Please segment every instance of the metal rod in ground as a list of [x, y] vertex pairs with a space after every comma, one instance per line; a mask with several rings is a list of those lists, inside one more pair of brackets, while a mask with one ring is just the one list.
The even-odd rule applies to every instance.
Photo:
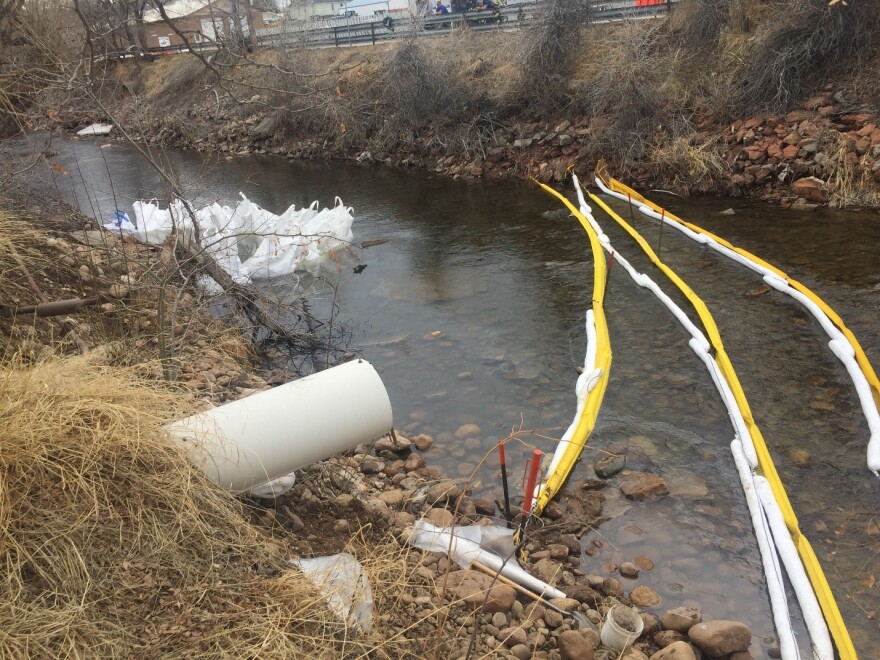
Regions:
[[608, 285], [610, 277], [610, 273], [614, 263], [615, 255], [614, 250], [611, 250], [606, 270], [606, 277], [603, 290], [603, 300], [607, 292]]
[[504, 512], [506, 523], [508, 528], [511, 528], [512, 524], [512, 519], [510, 509], [510, 505], [508, 481], [506, 466], [506, 459], [504, 442], [503, 440], [498, 443], [501, 470], [504, 504]]
[[542, 453], [540, 449], [535, 449], [532, 455], [526, 465], [526, 472], [524, 475], [524, 496], [521, 520], [520, 523], [520, 544], [524, 543], [524, 533], [527, 522], [531, 515], [532, 504], [534, 497], [534, 493], [537, 482], [537, 477], [540, 470]]
[[659, 252], [662, 247], [662, 241], [663, 229], [665, 222], [665, 209], [661, 209], [661, 213], [659, 233], [658, 246], [657, 251]]

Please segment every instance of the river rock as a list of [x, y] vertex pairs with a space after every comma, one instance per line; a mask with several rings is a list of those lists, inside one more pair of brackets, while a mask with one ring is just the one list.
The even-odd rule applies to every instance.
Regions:
[[634, 563], [630, 562], [623, 562], [619, 568], [619, 572], [622, 577], [630, 579], [636, 579], [639, 574], [639, 569]]
[[580, 584], [562, 587], [562, 591], [570, 598], [594, 608], [602, 601], [603, 595], [589, 586]]
[[552, 630], [561, 627], [564, 621], [563, 615], [555, 610], [547, 609], [544, 614], [543, 618], [548, 628]]
[[594, 469], [597, 476], [603, 479], [608, 479], [623, 470], [626, 464], [626, 457], [622, 455], [607, 455], [594, 463]]
[[404, 501], [405, 493], [400, 489], [393, 489], [382, 492], [377, 495], [377, 498], [382, 501], [390, 507], [395, 507], [400, 505]]
[[508, 627], [500, 631], [497, 638], [510, 648], [512, 648], [520, 644], [525, 645], [528, 643], [528, 637], [526, 631], [520, 627]]
[[[476, 608], [481, 606], [487, 600], [486, 593], [493, 588], [493, 579], [489, 576], [474, 570], [463, 570], [450, 573], [446, 579], [446, 588], [454, 600], [461, 601]], [[436, 586], [439, 595], [443, 587], [443, 580], [438, 580]]]
[[637, 566], [642, 570], [648, 571], [653, 570], [654, 566], [654, 562], [648, 557], [644, 556], [638, 556], [634, 558], [633, 563]]
[[430, 435], [424, 434], [419, 434], [412, 439], [413, 443], [419, 451], [425, 451], [431, 448], [434, 443], [434, 439]]
[[646, 586], [642, 585], [633, 590], [630, 595], [630, 599], [633, 605], [640, 607], [653, 607], [661, 603], [663, 601], [658, 594], [652, 589]]
[[690, 645], [684, 641], [676, 641], [651, 656], [649, 660], [696, 660], [696, 656]]
[[660, 619], [654, 614], [645, 612], [641, 612], [640, 617], [643, 623], [643, 631], [642, 635], [645, 637], [650, 637], [660, 630]]
[[444, 503], [451, 501], [455, 501], [465, 492], [464, 483], [459, 480], [453, 479], [443, 479], [431, 485], [428, 489], [426, 495], [426, 500], [429, 504]]
[[688, 633], [689, 639], [708, 655], [714, 657], [727, 655], [735, 652], [748, 650], [751, 643], [752, 634], [749, 628], [741, 622], [725, 620], [715, 620], [697, 624], [690, 629]]
[[683, 634], [687, 634], [691, 627], [702, 621], [702, 616], [699, 609], [691, 607], [680, 607], [668, 610], [662, 615], [662, 624], [664, 629], [673, 630], [677, 631]]
[[601, 589], [603, 593], [609, 596], [618, 598], [623, 596], [625, 592], [624, 588], [621, 582], [615, 578], [609, 578], [604, 578]]
[[557, 641], [560, 654], [562, 660], [593, 660], [594, 656], [594, 648], [586, 638], [578, 631], [571, 630], [563, 632], [559, 637]]
[[670, 630], [665, 630], [656, 633], [653, 637], [653, 640], [656, 645], [661, 648], [665, 648], [676, 642], [686, 642], [687, 637], [676, 631]]
[[820, 204], [828, 201], [828, 195], [825, 182], [813, 176], [809, 176], [794, 181], [791, 185], [791, 189], [794, 194], [811, 202]]
[[454, 521], [454, 517], [451, 512], [444, 508], [432, 508], [425, 514], [424, 518], [432, 524], [438, 527], [449, 527], [453, 525]]
[[524, 644], [517, 644], [511, 648], [511, 652], [513, 656], [519, 660], [528, 660], [532, 657], [532, 653], [528, 645]]
[[489, 516], [493, 516], [495, 513], [495, 501], [490, 497], [477, 497], [472, 499], [476, 512], [482, 515]]
[[557, 562], [549, 558], [545, 558], [540, 560], [536, 563], [532, 572], [538, 578], [550, 584], [556, 584], [562, 575], [562, 566]]
[[471, 436], [479, 435], [481, 430], [477, 424], [470, 423], [468, 424], [463, 424], [457, 428], [454, 434], [456, 438], [461, 439], [467, 438]]
[[648, 656], [640, 650], [634, 647], [628, 647], [619, 657], [620, 660], [649, 660]]
[[641, 501], [651, 498], [664, 496], [668, 494], [668, 488], [664, 480], [655, 474], [647, 472], [629, 472], [622, 476], [620, 487], [621, 492], [629, 499], [636, 501]]

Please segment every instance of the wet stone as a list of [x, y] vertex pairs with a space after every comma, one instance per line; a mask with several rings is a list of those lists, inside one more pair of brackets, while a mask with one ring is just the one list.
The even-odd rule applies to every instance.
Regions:
[[722, 620], [714, 620], [707, 622], [700, 623], [690, 628], [688, 633], [689, 639], [708, 655], [714, 657], [727, 655], [735, 652], [748, 650], [752, 637], [750, 629], [744, 624], [736, 621]]
[[686, 641], [676, 641], [650, 656], [650, 660], [696, 660], [696, 656], [692, 647]]
[[658, 594], [652, 589], [644, 585], [638, 587], [631, 592], [630, 599], [633, 604], [638, 607], [653, 607], [661, 603], [662, 600]]
[[648, 571], [653, 570], [654, 566], [654, 562], [648, 557], [644, 556], [638, 556], [634, 558], [633, 563], [637, 566], [642, 570]]
[[702, 621], [702, 616], [699, 609], [690, 607], [680, 607], [665, 611], [662, 617], [662, 624], [664, 629], [670, 630], [674, 630], [686, 635], [693, 626]]
[[626, 457], [621, 455], [609, 455], [600, 459], [594, 463], [594, 469], [597, 475], [603, 479], [608, 479], [623, 470], [626, 465]]
[[634, 563], [630, 562], [623, 562], [619, 568], [619, 572], [622, 577], [630, 579], [636, 579], [639, 574], [639, 569]]

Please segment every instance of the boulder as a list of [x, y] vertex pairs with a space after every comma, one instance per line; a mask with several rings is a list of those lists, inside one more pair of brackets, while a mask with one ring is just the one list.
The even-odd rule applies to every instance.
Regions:
[[665, 611], [661, 619], [663, 628], [669, 630], [674, 630], [683, 634], [687, 634], [691, 627], [702, 621], [702, 616], [699, 609], [690, 607], [680, 607]]
[[594, 656], [594, 648], [586, 638], [577, 631], [570, 630], [564, 632], [559, 636], [557, 641], [560, 654], [562, 660], [593, 660]]
[[824, 203], [828, 201], [828, 194], [825, 182], [813, 176], [808, 176], [794, 181], [791, 185], [792, 192], [799, 197], [803, 198], [810, 202], [819, 203]]
[[650, 660], [696, 660], [696, 656], [690, 645], [684, 641], [676, 641], [650, 656]]
[[656, 497], [660, 497], [668, 494], [668, 488], [664, 480], [655, 474], [647, 472], [630, 472], [624, 474], [621, 479], [620, 488], [621, 492], [629, 499], [636, 501], [640, 501]]
[[690, 628], [688, 635], [691, 641], [708, 655], [713, 657], [722, 656], [741, 651], [746, 651], [750, 647], [752, 634], [749, 628], [741, 622], [725, 620], [716, 620], [697, 624]]

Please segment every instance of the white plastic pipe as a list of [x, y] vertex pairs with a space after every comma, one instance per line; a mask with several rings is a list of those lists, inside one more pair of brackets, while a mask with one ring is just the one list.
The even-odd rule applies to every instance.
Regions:
[[513, 556], [506, 559], [488, 550], [484, 549], [477, 543], [454, 534], [454, 528], [437, 527], [424, 520], [418, 520], [414, 525], [409, 541], [413, 546], [432, 551], [446, 553], [462, 567], [467, 567], [476, 561], [546, 599], [565, 598], [565, 593], [545, 582], [531, 575], [519, 566]]
[[167, 427], [172, 436], [184, 442], [194, 463], [219, 485], [235, 493], [243, 492], [355, 446], [391, 429], [392, 411], [389, 397], [380, 376], [369, 362], [358, 359], [172, 423]]

